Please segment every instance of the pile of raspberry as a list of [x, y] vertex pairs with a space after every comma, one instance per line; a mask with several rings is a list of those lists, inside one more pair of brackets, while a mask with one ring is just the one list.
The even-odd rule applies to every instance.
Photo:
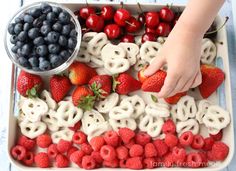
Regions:
[[49, 134], [44, 134], [39, 136], [34, 140], [28, 138], [24, 136], [19, 137], [17, 144], [11, 150], [12, 157], [27, 166], [36, 166], [41, 168], [56, 167], [60, 168], [69, 167], [71, 163], [75, 163], [78, 167], [86, 169], [94, 169], [104, 167], [113, 168], [146, 169], [151, 169], [159, 167], [187, 167], [191, 168], [208, 167], [208, 161], [222, 161], [228, 156], [229, 148], [225, 143], [221, 142], [222, 136], [222, 131], [216, 135], [209, 135], [209, 137], [204, 138], [198, 134], [194, 136], [190, 130], [177, 137], [175, 123], [170, 119], [165, 122], [162, 128], [162, 131], [165, 135], [164, 140], [158, 139], [153, 140], [147, 133], [141, 132], [135, 132], [128, 128], [122, 128], [117, 132], [111, 130], [106, 132], [101, 136], [94, 137], [88, 143], [86, 134], [79, 130], [75, 130], [72, 141], [68, 141], [61, 139], [57, 144], [53, 144]]

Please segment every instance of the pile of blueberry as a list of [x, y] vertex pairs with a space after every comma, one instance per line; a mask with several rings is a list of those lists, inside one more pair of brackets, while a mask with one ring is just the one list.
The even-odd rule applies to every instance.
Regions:
[[31, 69], [35, 71], [43, 71], [50, 70], [59, 66], [66, 61], [70, 57], [74, 50], [76, 46], [77, 42], [77, 32], [75, 29], [75, 25], [72, 21], [71, 15], [66, 11], [61, 8], [56, 6], [52, 6], [47, 3], [41, 3], [41, 5], [37, 7], [34, 7], [23, 13], [16, 18], [13, 23], [9, 24], [8, 28], [8, 32], [11, 34], [10, 41], [13, 45], [11, 51], [16, 54], [16, 61], [22, 66], [26, 68]]

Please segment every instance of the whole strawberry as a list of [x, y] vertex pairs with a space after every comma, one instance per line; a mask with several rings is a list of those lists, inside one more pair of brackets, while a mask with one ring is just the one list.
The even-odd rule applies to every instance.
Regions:
[[138, 90], [141, 88], [141, 83], [137, 80], [135, 79], [130, 75], [126, 73], [122, 73], [120, 74], [116, 77], [112, 78], [114, 79], [113, 82], [113, 90], [119, 94], [126, 95], [131, 92]]
[[181, 97], [185, 96], [187, 93], [188, 92], [180, 92], [182, 93], [178, 93], [173, 96], [163, 99], [168, 103], [171, 104], [175, 104], [179, 101]]
[[17, 90], [20, 94], [21, 95], [25, 97], [31, 97], [29, 98], [37, 97], [41, 91], [43, 87], [43, 81], [41, 77], [37, 75], [31, 74], [24, 71], [21, 71], [18, 77], [17, 82]]
[[85, 86], [79, 86], [73, 91], [72, 96], [72, 100], [74, 105], [77, 106], [86, 111], [87, 110], [91, 110], [94, 104], [95, 100], [96, 97], [95, 97], [93, 92], [89, 87]]
[[61, 101], [67, 94], [69, 91], [72, 85], [69, 79], [65, 76], [57, 75], [53, 75], [50, 79], [50, 91], [54, 100], [57, 102]]
[[94, 93], [95, 96], [100, 98], [104, 98], [108, 96], [110, 94], [112, 86], [112, 77], [108, 75], [97, 75], [93, 77], [89, 82], [90, 87]]

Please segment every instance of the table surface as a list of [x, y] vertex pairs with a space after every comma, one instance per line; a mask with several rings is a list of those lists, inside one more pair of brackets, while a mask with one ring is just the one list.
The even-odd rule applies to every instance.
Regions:
[[[4, 45], [3, 41], [0, 41], [0, 56], [2, 62], [0, 62], [0, 105], [0, 165], [0, 171], [16, 171], [15, 167], [12, 167], [7, 157], [7, 147], [6, 143], [7, 139], [6, 130], [9, 111], [9, 99], [11, 79], [11, 63], [7, 56], [4, 49]], [[236, 93], [236, 48], [235, 44], [236, 40], [234, 31], [236, 27], [236, 1], [231, 0], [227, 0], [219, 13], [223, 16], [228, 16], [231, 18], [227, 24], [227, 30], [229, 55], [231, 79], [232, 83], [233, 105], [233, 111], [236, 111], [236, 96], [234, 96]], [[0, 40], [3, 40], [3, 35], [6, 23], [9, 18], [6, 16], [11, 16], [19, 7], [25, 0], [7, 0], [2, 2], [0, 6], [0, 25], [1, 23], [0, 32]], [[163, 1], [157, 0], [137, 0], [140, 2], [155, 2], [155, 1], [159, 2], [172, 3], [177, 4], [175, 3], [183, 4], [187, 2], [187, 0], [167, 0]], [[236, 171], [236, 162], [231, 162], [229, 166], [223, 170], [227, 171]], [[123, 2], [138, 2], [135, 0], [123, 0]], [[235, 154], [232, 161], [236, 161], [236, 156]], [[234, 123], [236, 123], [236, 117], [234, 117]], [[105, 1], [110, 1], [108, 0], [100, 0], [100, 2]], [[89, 3], [92, 0], [88, 0]], [[33, 0], [27, 0], [30, 1], [35, 1]], [[119, 0], [113, 0], [116, 1], [121, 1]], [[235, 136], [236, 138], [236, 131], [235, 132]]]

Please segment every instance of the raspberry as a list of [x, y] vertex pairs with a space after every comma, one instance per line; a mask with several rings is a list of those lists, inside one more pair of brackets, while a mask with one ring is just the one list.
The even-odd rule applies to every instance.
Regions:
[[78, 165], [81, 164], [82, 160], [82, 159], [85, 155], [85, 153], [81, 150], [80, 150], [73, 152], [70, 156], [70, 161]]
[[144, 132], [140, 132], [135, 135], [135, 140], [136, 144], [140, 144], [140, 145], [144, 146], [151, 141], [151, 136]]
[[91, 155], [94, 159], [96, 162], [96, 163], [101, 164], [103, 162], [103, 158], [101, 157], [100, 152], [96, 151], [93, 151], [91, 154]]
[[164, 155], [163, 162], [163, 166], [169, 168], [169, 167], [173, 167], [174, 163], [174, 159], [172, 153], [168, 153]]
[[125, 144], [129, 143], [131, 140], [131, 139], [135, 137], [135, 135], [134, 131], [128, 128], [120, 128], [118, 132], [119, 132], [119, 134], [122, 140]]
[[72, 144], [71, 142], [63, 139], [60, 139], [60, 140], [57, 145], [57, 148], [60, 153], [65, 153], [71, 148]]
[[128, 143], [123, 145], [127, 148], [130, 149], [135, 143], [134, 139], [133, 139]]
[[200, 135], [194, 135], [192, 144], [191, 145], [192, 148], [195, 149], [201, 149], [204, 145], [204, 140], [202, 136]]
[[146, 158], [156, 157], [157, 155], [157, 151], [153, 143], [149, 143], [145, 145], [144, 152]]
[[111, 168], [117, 168], [119, 165], [119, 160], [115, 159], [111, 161], [108, 161], [104, 160], [103, 162], [103, 166]]
[[212, 137], [208, 137], [204, 139], [204, 146], [201, 148], [206, 151], [207, 151], [211, 150], [214, 143], [214, 139]]
[[100, 153], [101, 157], [105, 160], [110, 161], [114, 160], [116, 157], [116, 152], [113, 146], [107, 145], [105, 145], [101, 148]]
[[28, 151], [27, 151], [25, 156], [23, 160], [23, 163], [27, 166], [32, 166], [34, 162], [34, 154], [32, 152]]
[[37, 145], [42, 148], [48, 148], [51, 143], [52, 145], [52, 140], [50, 136], [51, 135], [45, 134], [41, 134], [43, 135], [39, 135], [36, 140]]
[[157, 139], [153, 141], [154, 146], [155, 146], [157, 151], [157, 155], [160, 157], [164, 156], [168, 151], [168, 147], [161, 139]]
[[171, 134], [166, 134], [165, 137], [164, 141], [167, 146], [171, 148], [172, 148], [178, 144], [178, 139], [175, 135]]
[[162, 132], [165, 134], [175, 134], [176, 130], [176, 128], [175, 124], [172, 119], [168, 119], [167, 122], [166, 120], [162, 127]]
[[81, 145], [81, 149], [86, 155], [90, 155], [91, 154], [93, 150], [91, 146], [92, 145], [86, 144], [88, 143], [84, 143]]
[[44, 168], [48, 168], [50, 166], [50, 162], [49, 157], [47, 154], [48, 153], [43, 152], [39, 152], [39, 153], [35, 155], [34, 160], [37, 167]]
[[86, 143], [87, 139], [87, 136], [81, 131], [77, 131], [79, 132], [75, 132], [72, 138], [73, 143], [81, 145], [80, 144]]
[[183, 133], [182, 133], [180, 137], [179, 138], [180, 145], [185, 146], [183, 147], [190, 146], [192, 144], [194, 135], [193, 134], [191, 131], [187, 131]]
[[117, 146], [119, 142], [119, 137], [117, 133], [117, 132], [110, 130], [112, 131], [107, 131], [104, 135], [104, 139], [107, 145], [110, 145], [114, 147], [118, 147]]
[[101, 147], [105, 144], [104, 138], [101, 136], [95, 136], [97, 137], [93, 137], [90, 141], [90, 144], [92, 147], [94, 151], [99, 151]]
[[96, 163], [94, 159], [93, 158], [93, 157], [87, 155], [83, 157], [82, 160], [82, 166], [83, 168], [88, 170], [96, 168]]
[[73, 146], [67, 151], [67, 157], [70, 158], [71, 154], [78, 150], [78, 148]]
[[135, 145], [132, 145], [129, 151], [130, 158], [131, 157], [138, 157], [143, 155], [144, 150], [142, 146], [138, 144], [133, 144]]
[[35, 140], [30, 139], [27, 137], [23, 135], [19, 137], [18, 142], [17, 144], [22, 146], [26, 148], [26, 150], [32, 150], [35, 146]]
[[142, 161], [141, 157], [135, 157], [131, 158], [128, 158], [126, 162], [126, 168], [132, 169], [136, 169], [134, 170], [138, 169], [142, 169], [143, 167]]
[[23, 160], [26, 155], [26, 151], [25, 147], [24, 147], [20, 145], [18, 145], [14, 146], [11, 150], [11, 154], [14, 159], [19, 160]]
[[79, 130], [81, 126], [81, 121], [78, 121], [73, 127], [69, 127], [70, 130], [75, 131]]
[[57, 145], [56, 144], [52, 144], [48, 147], [47, 152], [48, 155], [50, 157], [48, 158], [55, 159], [58, 153], [59, 153], [57, 149]]
[[144, 168], [151, 169], [155, 168], [156, 164], [154, 163], [156, 162], [154, 158], [145, 158], [143, 161]]
[[212, 147], [211, 153], [212, 151], [213, 159], [216, 161], [222, 161], [228, 156], [229, 148], [225, 143], [221, 142], [215, 142]]
[[119, 167], [122, 168], [126, 168], [126, 160], [120, 160], [119, 163]]
[[202, 161], [201, 166], [202, 167], [207, 167], [208, 165], [207, 153], [203, 151], [201, 151], [197, 153], [201, 156]]
[[60, 168], [64, 168], [69, 166], [69, 164], [70, 164], [68, 159], [65, 155], [59, 154], [56, 156], [56, 162], [55, 160], [56, 167]]
[[116, 148], [116, 152], [117, 156], [118, 159], [123, 160], [127, 159], [129, 154], [128, 149], [124, 146], [120, 146]]
[[210, 134], [210, 138], [211, 137], [216, 141], [220, 141], [222, 139], [223, 135], [223, 131], [221, 130], [215, 135]]
[[202, 162], [202, 160], [201, 155], [196, 152], [190, 152], [187, 156], [186, 163], [187, 161], [187, 166], [191, 168], [197, 168], [201, 166]]
[[181, 166], [181, 164], [185, 161], [186, 155], [186, 150], [182, 148], [174, 147], [172, 150], [172, 154], [174, 161], [177, 165], [177, 166]]

